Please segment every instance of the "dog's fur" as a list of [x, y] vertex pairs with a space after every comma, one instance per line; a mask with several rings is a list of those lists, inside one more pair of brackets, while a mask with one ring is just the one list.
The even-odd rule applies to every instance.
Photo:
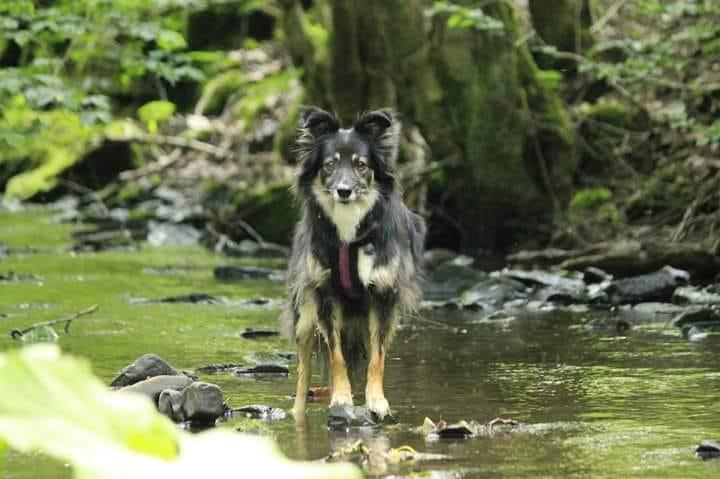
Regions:
[[399, 124], [390, 110], [379, 110], [362, 114], [350, 129], [342, 129], [337, 119], [326, 111], [312, 107], [304, 110], [301, 116], [298, 144], [298, 166], [294, 190], [302, 205], [302, 216], [296, 227], [288, 272], [289, 306], [286, 316], [286, 329], [292, 330], [298, 349], [297, 387], [294, 411], [296, 416], [304, 414], [306, 397], [310, 381], [310, 363], [316, 332], [320, 333], [328, 348], [332, 393], [331, 404], [352, 405], [352, 396], [348, 372], [363, 364], [362, 359], [367, 358], [366, 406], [381, 418], [391, 413], [383, 389], [384, 362], [386, 352], [400, 317], [415, 309], [420, 297], [421, 262], [425, 231], [425, 222], [404, 205], [395, 173], [399, 131]]

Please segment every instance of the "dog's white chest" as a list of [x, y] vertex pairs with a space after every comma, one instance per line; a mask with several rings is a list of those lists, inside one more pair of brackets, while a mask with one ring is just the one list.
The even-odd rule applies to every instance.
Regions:
[[370, 284], [371, 276], [373, 270], [375, 259], [375, 252], [372, 245], [368, 245], [359, 249], [357, 257], [357, 269], [360, 282], [366, 287]]

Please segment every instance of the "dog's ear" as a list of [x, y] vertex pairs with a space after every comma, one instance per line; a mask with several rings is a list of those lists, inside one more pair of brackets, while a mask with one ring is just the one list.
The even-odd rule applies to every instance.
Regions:
[[393, 111], [389, 109], [381, 109], [364, 113], [358, 118], [353, 127], [353, 129], [359, 133], [370, 137], [381, 155], [384, 162], [387, 166], [392, 168], [397, 155], [399, 138], [400, 126]]
[[360, 133], [367, 134], [374, 138], [378, 138], [394, 125], [394, 113], [389, 109], [381, 109], [364, 113], [359, 117], [355, 123], [353, 128]]
[[304, 107], [301, 113], [299, 123], [299, 128], [305, 133], [310, 135], [316, 139], [323, 135], [337, 131], [340, 127], [338, 120], [330, 113], [322, 109], [312, 106], [308, 107]]

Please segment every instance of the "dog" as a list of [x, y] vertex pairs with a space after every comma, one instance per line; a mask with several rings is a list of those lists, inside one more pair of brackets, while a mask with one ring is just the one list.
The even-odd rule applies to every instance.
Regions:
[[415, 310], [421, 296], [422, 257], [426, 228], [424, 220], [409, 210], [403, 202], [396, 171], [400, 125], [394, 113], [388, 109], [375, 110], [360, 115], [350, 129], [341, 128], [339, 120], [327, 111], [310, 106], [302, 111], [299, 123], [297, 170], [293, 189], [301, 207], [301, 218], [296, 225], [288, 270], [289, 305], [285, 315], [285, 329], [293, 335], [298, 351], [297, 384], [293, 411], [296, 418], [304, 415], [311, 374], [311, 360], [317, 332], [327, 346], [331, 386], [331, 405], [353, 405], [351, 385], [348, 373], [366, 372], [365, 400], [368, 410], [381, 419], [392, 414], [383, 387], [385, 357], [400, 318]]

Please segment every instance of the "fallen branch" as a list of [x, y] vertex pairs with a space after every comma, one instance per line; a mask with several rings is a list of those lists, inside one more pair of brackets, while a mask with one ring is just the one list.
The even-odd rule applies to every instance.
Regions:
[[220, 158], [228, 158], [233, 156], [232, 151], [214, 146], [212, 144], [193, 139], [178, 136], [162, 135], [143, 133], [133, 133], [119, 138], [123, 141], [145, 143], [159, 145], [163, 145], [195, 150], [207, 154]]
[[22, 338], [26, 334], [31, 331], [40, 327], [49, 326], [61, 323], [65, 323], [64, 328], [64, 333], [69, 333], [69, 328], [72, 321], [80, 317], [94, 313], [98, 308], [97, 304], [83, 310], [75, 313], [67, 317], [61, 319], [42, 322], [34, 324], [31, 326], [22, 330], [15, 330], [11, 331], [10, 335], [12, 338], [17, 340]]

